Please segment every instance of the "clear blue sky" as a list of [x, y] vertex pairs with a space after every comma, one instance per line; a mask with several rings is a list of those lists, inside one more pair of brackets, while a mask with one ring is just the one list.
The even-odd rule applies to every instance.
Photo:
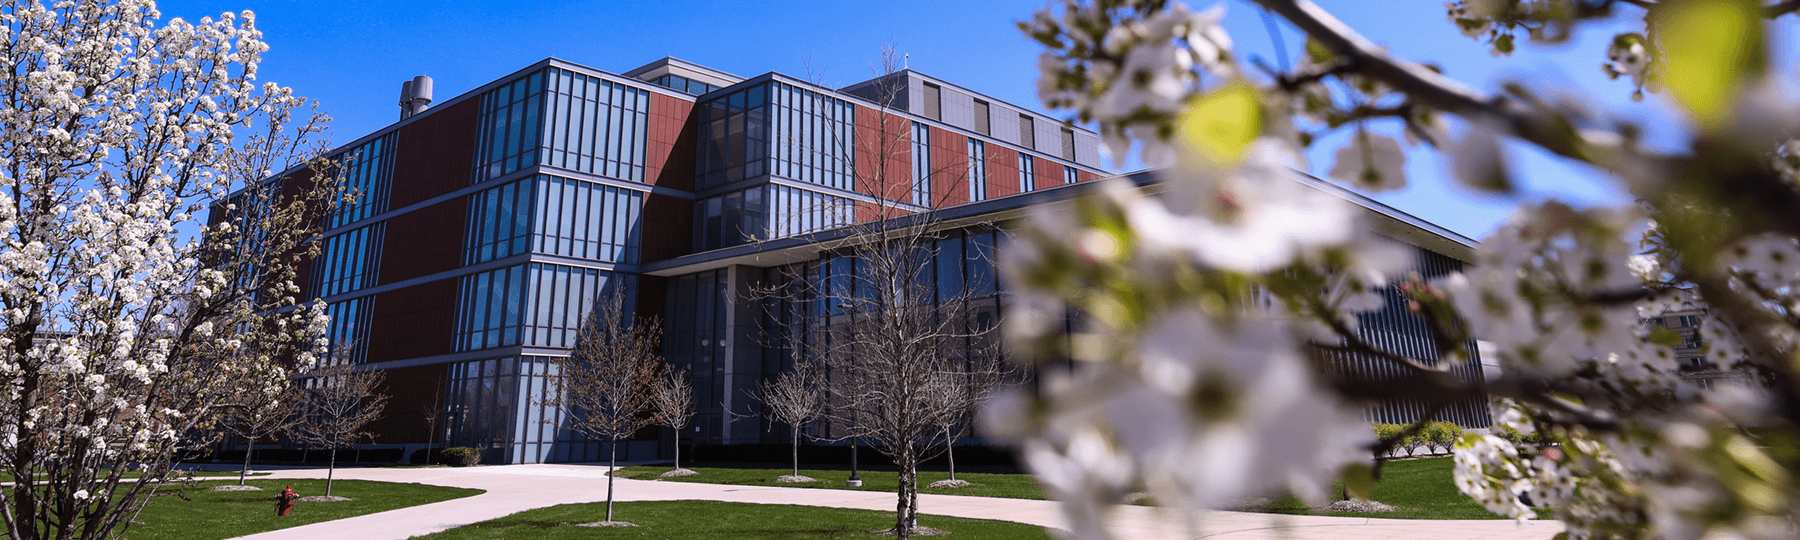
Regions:
[[[299, 94], [319, 100], [335, 119], [333, 141], [345, 143], [396, 121], [399, 83], [419, 73], [434, 77], [437, 97], [445, 100], [537, 61], [552, 56], [617, 74], [668, 55], [745, 76], [774, 71], [806, 78], [808, 69], [826, 85], [843, 85], [868, 78], [882, 42], [892, 42], [911, 56], [910, 67], [1016, 104], [1042, 110], [1033, 90], [1039, 49], [1013, 26], [1043, 4], [1034, 1], [792, 2], [469, 2], [345, 2], [333, 0], [179, 0], [160, 3], [164, 16], [191, 18], [251, 8], [272, 49], [266, 56], [260, 78], [294, 87]], [[1627, 83], [1607, 81], [1599, 68], [1612, 28], [1586, 28], [1571, 44], [1552, 50], [1525, 46], [1512, 58], [1491, 59], [1485, 46], [1461, 36], [1446, 20], [1441, 0], [1384, 3], [1343, 0], [1320, 2], [1356, 29], [1402, 56], [1442, 64], [1451, 75], [1484, 90], [1507, 80], [1521, 80], [1546, 91], [1585, 89], [1599, 105], [1646, 124], [1663, 144], [1681, 140], [1679, 121], [1657, 97], [1632, 104]], [[1413, 188], [1378, 198], [1402, 210], [1478, 239], [1501, 223], [1520, 201], [1477, 198], [1450, 185], [1440, 158], [1415, 150], [1408, 162]], [[1531, 199], [1554, 195], [1580, 204], [1619, 203], [1629, 200], [1592, 171], [1515, 146], [1514, 161]], [[1227, 26], [1244, 57], [1259, 56], [1277, 63], [1260, 9], [1240, 1], [1228, 1]], [[1313, 151], [1312, 169], [1322, 175], [1338, 139], [1326, 139]], [[1300, 35], [1283, 23], [1281, 31], [1290, 54], [1300, 48]], [[1782, 69], [1793, 72], [1791, 50]]]

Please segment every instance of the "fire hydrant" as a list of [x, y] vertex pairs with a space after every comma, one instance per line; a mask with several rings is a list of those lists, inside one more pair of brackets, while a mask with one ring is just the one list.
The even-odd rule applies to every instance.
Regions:
[[283, 491], [275, 497], [276, 501], [276, 510], [278, 516], [288, 516], [290, 513], [298, 496], [290, 486], [285, 486]]

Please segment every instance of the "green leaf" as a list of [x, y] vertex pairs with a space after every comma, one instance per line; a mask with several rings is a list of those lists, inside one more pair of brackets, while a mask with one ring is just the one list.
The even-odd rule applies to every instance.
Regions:
[[1337, 56], [1335, 53], [1322, 43], [1309, 37], [1305, 44], [1305, 51], [1310, 62], [1316, 65], [1326, 65], [1332, 62]]
[[1341, 475], [1348, 497], [1365, 500], [1373, 500], [1374, 470], [1370, 465], [1363, 463], [1354, 463], [1346, 467]]
[[1683, 336], [1669, 329], [1660, 326], [1656, 326], [1651, 329], [1648, 341], [1654, 344], [1673, 347], [1683, 342]]
[[1730, 116], [1738, 90], [1745, 81], [1762, 70], [1765, 64], [1763, 23], [1760, 4], [1755, 0], [1682, 0], [1661, 6], [1656, 17], [1657, 36], [1666, 58], [1665, 70], [1659, 79], [1671, 92], [1676, 101], [1689, 110], [1704, 129], [1715, 130]]
[[1496, 38], [1493, 42], [1494, 48], [1502, 54], [1509, 55], [1514, 52], [1513, 36], [1509, 34]]
[[1246, 149], [1261, 133], [1263, 125], [1262, 108], [1255, 89], [1239, 81], [1193, 101], [1181, 116], [1179, 132], [1187, 148], [1200, 153], [1215, 163], [1234, 165], [1241, 160]]

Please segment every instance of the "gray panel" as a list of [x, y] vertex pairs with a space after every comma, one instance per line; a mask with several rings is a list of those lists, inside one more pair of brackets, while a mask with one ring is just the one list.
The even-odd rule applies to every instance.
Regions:
[[996, 139], [1016, 145], [1020, 143], [1018, 119], [1019, 111], [996, 103], [991, 105], [991, 113], [992, 119], [990, 120], [991, 136]]
[[1078, 129], [1075, 133], [1075, 152], [1076, 162], [1081, 165], [1098, 168], [1101, 166], [1098, 136]]
[[[906, 91], [909, 96], [924, 96], [924, 82], [921, 78], [914, 76], [910, 73], [906, 73], [907, 80]], [[909, 100], [904, 109], [914, 115], [924, 117], [926, 110], [922, 99], [917, 100]]]
[[956, 127], [973, 131], [975, 126], [973, 116], [973, 98], [966, 93], [952, 88], [944, 88], [942, 95], [943, 106], [942, 113], [942, 121]]
[[1062, 155], [1061, 140], [1061, 123], [1050, 119], [1034, 115], [1035, 130], [1035, 150], [1060, 159]]

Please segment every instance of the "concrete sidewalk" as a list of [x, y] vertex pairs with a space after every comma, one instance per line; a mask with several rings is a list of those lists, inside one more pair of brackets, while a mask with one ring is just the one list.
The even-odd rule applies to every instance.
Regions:
[[[246, 539], [403, 539], [558, 504], [604, 501], [607, 466], [557, 464], [415, 469], [338, 469], [336, 478], [396, 482], [407, 482], [488, 490], [482, 495], [253, 535]], [[1508, 540], [1547, 540], [1562, 530], [1560, 522], [1536, 521], [1519, 524], [1503, 520], [1404, 520], [1281, 515], [1237, 512], [1208, 512], [1199, 517], [1200, 534], [1189, 534], [1181, 517], [1157, 508], [1128, 506], [1117, 509], [1117, 536], [1129, 539], [1259, 539], [1434, 540], [1442, 538]], [[727, 485], [617, 479], [615, 501], [704, 500], [769, 504], [785, 504], [892, 511], [896, 500], [891, 493], [840, 490]], [[1056, 528], [1067, 528], [1053, 501], [1047, 501], [923, 494], [919, 498], [923, 514], [1012, 521]], [[276, 471], [262, 479], [323, 478], [324, 469], [293, 469]]]

